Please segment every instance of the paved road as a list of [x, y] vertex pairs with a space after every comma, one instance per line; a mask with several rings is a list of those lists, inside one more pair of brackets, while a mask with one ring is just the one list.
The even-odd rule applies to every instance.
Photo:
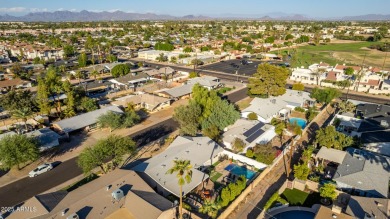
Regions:
[[[52, 170], [48, 172], [33, 178], [24, 178], [0, 188], [0, 207], [4, 207], [13, 206], [26, 200], [33, 196], [48, 190], [82, 174], [82, 170], [77, 165], [77, 156], [60, 164]], [[139, 146], [143, 146], [148, 142], [155, 140], [177, 129], [178, 125], [173, 119], [169, 119], [148, 128], [129, 135], [131, 137], [137, 142]]]
[[[24, 178], [0, 188], [0, 207], [13, 206], [26, 200], [33, 196], [48, 190], [82, 174], [81, 170], [77, 165], [77, 157], [59, 164], [51, 171], [33, 178]], [[133, 138], [137, 143], [138, 146], [142, 146], [152, 141], [156, 140], [165, 135], [172, 132], [178, 128], [178, 124], [172, 119], [169, 119], [137, 132], [129, 134], [129, 137]], [[237, 92], [229, 94], [226, 98], [232, 102], [235, 102], [246, 97], [246, 88]]]

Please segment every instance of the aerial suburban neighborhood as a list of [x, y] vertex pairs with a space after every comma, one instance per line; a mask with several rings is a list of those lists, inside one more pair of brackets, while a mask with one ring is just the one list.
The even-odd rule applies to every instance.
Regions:
[[345, 2], [330, 0], [326, 3], [282, 0], [277, 2], [243, 1], [152, 2], [100, 1], [23, 1], [4, 2], [0, 8], [0, 219], [101, 219], [215, 219], [386, 219], [390, 218], [390, 56], [390, 2], [383, 0]]

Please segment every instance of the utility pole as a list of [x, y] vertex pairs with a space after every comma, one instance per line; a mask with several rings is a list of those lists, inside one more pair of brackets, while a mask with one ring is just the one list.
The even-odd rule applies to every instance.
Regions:
[[[382, 72], [384, 69], [385, 65], [388, 53], [389, 52], [386, 52], [384, 60], [382, 67]], [[382, 75], [384, 75], [383, 73]]]
[[[359, 71], [358, 76], [357, 80], [358, 78], [358, 83], [356, 89], [356, 91], [358, 91], [360, 84], [361, 78], [364, 71], [363, 71], [365, 60], [367, 53], [365, 53], [362, 63], [360, 73]], [[347, 94], [348, 96], [348, 93]]]

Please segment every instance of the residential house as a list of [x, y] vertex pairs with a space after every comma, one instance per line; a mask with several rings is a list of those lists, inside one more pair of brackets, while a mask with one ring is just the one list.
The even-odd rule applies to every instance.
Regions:
[[245, 153], [247, 149], [256, 146], [256, 144], [265, 144], [272, 140], [276, 135], [274, 126], [257, 121], [242, 119], [238, 119], [234, 124], [229, 126], [225, 128], [222, 138], [223, 143], [227, 148], [232, 149], [233, 142], [237, 138], [241, 139], [246, 145], [242, 152]]
[[280, 96], [267, 98], [255, 98], [251, 101], [250, 106], [243, 110], [242, 111], [242, 117], [247, 118], [250, 113], [256, 113], [258, 117], [258, 120], [264, 123], [270, 123], [273, 117], [279, 117], [283, 119], [287, 119], [290, 113], [290, 111], [296, 107], [300, 107], [311, 106], [315, 103], [314, 99], [310, 98], [310, 94], [306, 92], [287, 89], [285, 94]]
[[342, 212], [340, 207], [336, 206], [328, 207], [321, 205], [320, 204], [318, 210], [316, 213], [314, 219], [329, 219], [333, 218], [342, 219], [353, 219], [353, 217]]
[[166, 88], [156, 91], [154, 93], [160, 96], [168, 98], [177, 100], [180, 99], [185, 99], [190, 98], [192, 92], [193, 84], [186, 84], [181, 86], [175, 87], [170, 89]]
[[20, 208], [28, 210], [11, 212], [7, 218], [11, 219], [22, 218], [32, 218], [36, 219], [51, 218], [83, 218], [87, 219], [104, 218], [111, 218], [132, 219], [136, 218], [155, 219], [171, 219], [175, 212], [172, 202], [158, 194], [138, 175], [134, 171], [121, 169], [116, 170], [98, 178], [70, 192], [62, 190], [37, 195], [27, 200], [21, 204]]
[[317, 84], [317, 80], [316, 76], [313, 72], [313, 71], [309, 69], [299, 68], [294, 68], [290, 77], [290, 80], [293, 80], [294, 82], [308, 84]]
[[24, 81], [19, 78], [15, 78], [17, 79], [7, 80], [0, 81], [0, 90], [5, 91], [7, 91], [12, 90], [16, 88], [31, 87], [31, 82], [27, 81]]
[[51, 148], [58, 146], [59, 146], [59, 139], [62, 137], [53, 131], [49, 128], [44, 128], [42, 129], [37, 130], [25, 134], [26, 136], [36, 138], [39, 143], [40, 147], [39, 148], [40, 151], [44, 151]]
[[345, 212], [355, 218], [368, 219], [372, 218], [379, 219], [386, 219], [390, 218], [390, 200], [386, 198], [375, 198], [367, 197], [351, 196], [349, 200], [348, 205]]
[[109, 112], [122, 113], [124, 112], [118, 107], [116, 106], [109, 106], [104, 108], [89, 112], [79, 115], [53, 123], [53, 128], [58, 131], [69, 133], [79, 130], [84, 129], [88, 131], [97, 128], [97, 120], [100, 116]]
[[145, 93], [137, 95], [130, 95], [123, 97], [119, 98], [115, 101], [111, 103], [112, 105], [116, 106], [120, 106], [125, 108], [130, 103], [134, 104], [136, 108], [143, 108], [151, 112], [158, 111], [165, 108], [170, 106], [171, 100], [163, 97]]
[[390, 158], [354, 148], [348, 148], [342, 163], [338, 166], [333, 179], [337, 184], [338, 188], [349, 193], [361, 196], [384, 198], [388, 197], [389, 188], [390, 166]]
[[109, 81], [114, 84], [115, 87], [121, 89], [125, 89], [134, 88], [143, 84], [150, 80], [150, 76], [143, 72], [132, 72], [128, 74], [117, 78], [111, 79]]
[[203, 77], [198, 77], [190, 79], [187, 80], [186, 84], [191, 84], [193, 85], [198, 84], [202, 86], [203, 87], [207, 88], [208, 90], [212, 90], [223, 86], [224, 85], [220, 82], [219, 78], [210, 76], [201, 76]]
[[[179, 197], [181, 192], [185, 196], [199, 185], [209, 178], [209, 175], [201, 171], [216, 162], [220, 153], [224, 151], [222, 147], [208, 137], [198, 137], [178, 136], [165, 151], [147, 160], [132, 169], [139, 172], [140, 176], [144, 178], [147, 183], [159, 193], [165, 196], [171, 194]], [[192, 181], [183, 185], [182, 190], [180, 188], [177, 184], [177, 178], [176, 173], [172, 174], [165, 174], [173, 165], [173, 160], [189, 160], [192, 166]]]

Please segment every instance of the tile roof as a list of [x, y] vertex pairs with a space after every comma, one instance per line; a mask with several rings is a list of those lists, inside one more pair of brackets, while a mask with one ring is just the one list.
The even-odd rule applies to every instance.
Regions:
[[376, 219], [386, 219], [390, 218], [390, 201], [389, 199], [379, 198], [363, 197], [355, 196], [351, 196], [346, 210], [346, 213], [356, 218], [366, 218], [366, 213], [368, 213]]
[[337, 80], [337, 76], [338, 72], [332, 71], [328, 72], [327, 75], [326, 80], [336, 81]]

